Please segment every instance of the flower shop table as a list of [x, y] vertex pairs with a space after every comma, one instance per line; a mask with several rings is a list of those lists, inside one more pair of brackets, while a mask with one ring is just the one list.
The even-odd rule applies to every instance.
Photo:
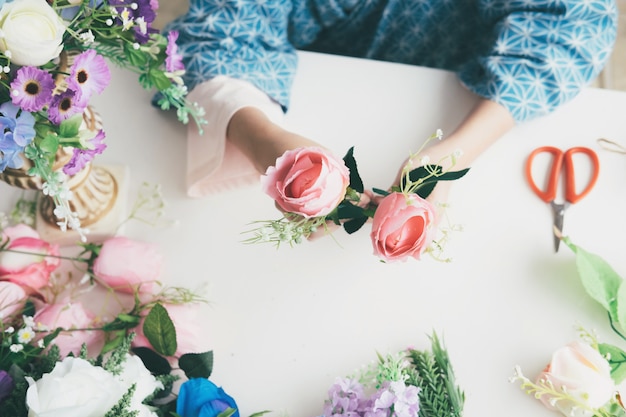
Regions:
[[[129, 166], [129, 201], [144, 181], [160, 184], [167, 204], [164, 217], [172, 222], [153, 228], [137, 223], [128, 224], [125, 234], [160, 244], [165, 254], [164, 282], [204, 291], [209, 302], [201, 313], [205, 324], [198, 335], [215, 354], [213, 381], [236, 398], [243, 416], [266, 409], [297, 417], [320, 415], [327, 390], [337, 376], [348, 375], [380, 354], [399, 350], [411, 345], [421, 350], [430, 347], [428, 336], [434, 329], [445, 341], [460, 385], [466, 393], [465, 417], [505, 415], [511, 417], [554, 415], [508, 380], [517, 364], [532, 378], [539, 373], [555, 349], [577, 338], [575, 324], [596, 330], [601, 339], [608, 342], [614, 337], [602, 308], [587, 296], [577, 275], [572, 251], [563, 245], [555, 255], [551, 233], [552, 218], [549, 207], [534, 196], [523, 176], [526, 157], [536, 146], [587, 146], [598, 151], [601, 167], [599, 182], [586, 199], [568, 209], [563, 232], [577, 244], [604, 257], [618, 272], [626, 273], [621, 237], [626, 233], [626, 156], [600, 149], [595, 140], [602, 137], [626, 143], [626, 94], [590, 88], [551, 115], [516, 127], [481, 156], [468, 175], [454, 184], [449, 199], [449, 219], [464, 229], [453, 233], [444, 251], [452, 262], [441, 262], [426, 256], [420, 261], [384, 264], [372, 255], [367, 227], [350, 236], [339, 230], [334, 235], [292, 248], [242, 244], [252, 221], [279, 218], [272, 201], [254, 185], [199, 199], [187, 198], [185, 191], [185, 129], [172, 117], [150, 106], [150, 95], [139, 88], [133, 75], [114, 68], [112, 85], [94, 102], [104, 121], [109, 148], [96, 162]], [[352, 145], [366, 187], [387, 188], [403, 160], [438, 128], [449, 133], [468, 112], [475, 100], [449, 72], [410, 66], [301, 52], [300, 69], [294, 85], [292, 106], [286, 118], [289, 126], [343, 155]], [[19, 191], [0, 183], [0, 210], [7, 210]]]

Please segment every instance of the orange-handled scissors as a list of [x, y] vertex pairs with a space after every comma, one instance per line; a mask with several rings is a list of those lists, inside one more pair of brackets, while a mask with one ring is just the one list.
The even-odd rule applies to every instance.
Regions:
[[[554, 246], [555, 252], [559, 250], [560, 238], [556, 233], [556, 230], [563, 231], [563, 222], [565, 210], [572, 204], [576, 203], [585, 197], [594, 187], [599, 175], [599, 160], [597, 155], [592, 149], [584, 147], [574, 147], [564, 151], [555, 147], [547, 146], [537, 148], [531, 152], [527, 160], [526, 167], [526, 178], [531, 188], [537, 196], [545, 202], [550, 204], [553, 212], [554, 220], [553, 224]], [[539, 188], [533, 180], [532, 171], [532, 166], [536, 155], [547, 153], [552, 156], [552, 160], [547, 179], [547, 188], [543, 189]], [[583, 154], [587, 156], [591, 163], [591, 176], [585, 187], [579, 192], [577, 192], [575, 178], [574, 155]], [[563, 167], [565, 176], [565, 201], [557, 204], [556, 199]]]

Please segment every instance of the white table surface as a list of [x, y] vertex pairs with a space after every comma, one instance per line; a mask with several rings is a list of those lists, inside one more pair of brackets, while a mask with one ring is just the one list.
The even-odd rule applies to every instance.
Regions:
[[[429, 348], [428, 334], [435, 330], [444, 338], [461, 386], [467, 394], [465, 417], [499, 416], [518, 417], [554, 415], [508, 380], [515, 365], [521, 365], [527, 375], [533, 378], [549, 360], [553, 351], [577, 337], [574, 324], [597, 330], [602, 340], [616, 343], [602, 309], [585, 294], [576, 272], [573, 253], [563, 245], [557, 254], [553, 253], [550, 208], [532, 194], [522, 175], [526, 156], [537, 145], [588, 146], [598, 151], [602, 168], [597, 186], [588, 197], [567, 212], [564, 232], [581, 246], [604, 257], [624, 275], [623, 238], [626, 228], [626, 156], [599, 149], [595, 139], [605, 137], [626, 143], [626, 93], [589, 89], [553, 114], [515, 128], [481, 156], [468, 175], [453, 186], [449, 200], [451, 221], [464, 227], [445, 248], [453, 262], [444, 264], [426, 256], [422, 261], [383, 265], [372, 254], [367, 226], [351, 237], [339, 230], [335, 236], [278, 250], [268, 245], [244, 245], [242, 233], [252, 221], [279, 217], [272, 202], [256, 185], [197, 200], [185, 196], [185, 128], [149, 104], [150, 94], [140, 89], [133, 75], [115, 68], [111, 85], [95, 103], [104, 120], [109, 147], [97, 162], [129, 165], [131, 200], [143, 180], [160, 184], [167, 202], [166, 217], [177, 222], [174, 226], [153, 228], [131, 223], [125, 234], [158, 243], [166, 254], [164, 282], [194, 289], [206, 283], [209, 303], [203, 312], [204, 332], [198, 335], [215, 354], [214, 381], [237, 399], [242, 416], [268, 409], [294, 417], [319, 415], [327, 390], [337, 376], [346, 375], [375, 359], [376, 352], [386, 353], [410, 346]], [[385, 188], [392, 180], [400, 163], [439, 127], [449, 133], [470, 109], [474, 98], [461, 87], [452, 73], [424, 68], [307, 53], [302, 53], [288, 122], [291, 127], [342, 154], [352, 145], [366, 186]], [[2, 183], [0, 187], [0, 209], [7, 209], [18, 191]]]

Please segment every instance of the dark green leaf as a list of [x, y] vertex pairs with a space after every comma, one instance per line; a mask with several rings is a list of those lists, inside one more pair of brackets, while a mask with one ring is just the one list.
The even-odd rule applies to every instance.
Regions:
[[22, 312], [23, 315], [28, 317], [32, 317], [35, 315], [36, 311], [35, 305], [31, 300], [27, 300], [24, 305]]
[[367, 222], [368, 218], [367, 216], [363, 216], [363, 217], [353, 219], [345, 222], [343, 225], [344, 230], [349, 234], [355, 233], [357, 231]]
[[374, 188], [372, 189], [374, 193], [384, 196], [386, 196], [390, 194], [388, 191], [377, 188]]
[[162, 305], [157, 303], [153, 307], [150, 312], [146, 317], [143, 327], [143, 332], [154, 349], [160, 354], [166, 356], [173, 356], [177, 348], [176, 331], [173, 323], [166, 310]]
[[48, 346], [52, 340], [56, 338], [61, 331], [63, 329], [59, 327], [60, 328], [57, 328], [52, 332], [46, 335], [43, 339], [44, 346]]
[[346, 154], [343, 159], [345, 164], [349, 170], [350, 174], [350, 182], [349, 187], [360, 193], [364, 193], [364, 186], [362, 180], [358, 171], [356, 160], [353, 155], [353, 151], [354, 147], [351, 147]]
[[350, 203], [351, 202], [341, 202], [337, 208], [337, 215], [339, 219], [347, 219], [363, 217], [363, 208]]
[[146, 65], [148, 61], [147, 55], [139, 50], [134, 49], [132, 42], [127, 44], [125, 44], [124, 51], [125, 54], [131, 64], [136, 67], [142, 67]]
[[165, 90], [172, 86], [172, 81], [161, 71], [157, 69], [151, 69], [149, 73], [149, 78], [151, 83], [160, 91]]
[[163, 357], [151, 349], [143, 347], [132, 348], [132, 352], [140, 358], [146, 367], [152, 374], [159, 375], [166, 375], [170, 373], [172, 369], [167, 359]]
[[213, 364], [213, 354], [212, 350], [207, 352], [199, 353], [188, 353], [181, 356], [178, 362], [180, 369], [183, 370], [187, 378], [209, 378], [212, 372]]

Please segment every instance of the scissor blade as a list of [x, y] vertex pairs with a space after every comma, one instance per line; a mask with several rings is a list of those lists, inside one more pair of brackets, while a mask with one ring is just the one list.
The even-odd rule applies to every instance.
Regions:
[[555, 231], [563, 232], [564, 215], [566, 207], [566, 204], [557, 204], [552, 201], [551, 205], [553, 212], [554, 219], [553, 224], [553, 231], [554, 247], [555, 253], [558, 252], [561, 240], [559, 235]]

